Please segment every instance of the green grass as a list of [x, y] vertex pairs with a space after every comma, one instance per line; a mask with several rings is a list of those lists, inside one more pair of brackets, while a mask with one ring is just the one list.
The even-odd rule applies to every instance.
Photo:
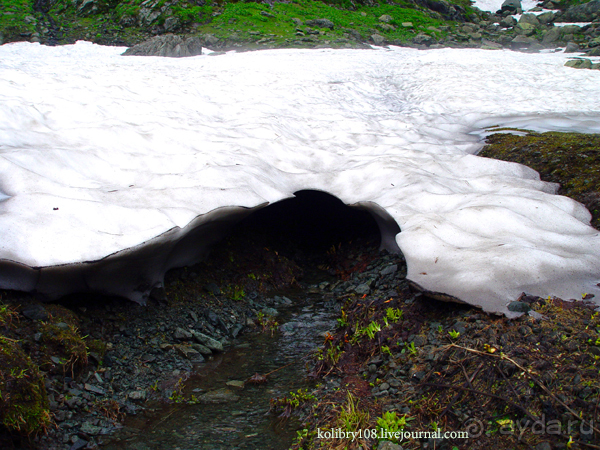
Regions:
[[33, 16], [33, 4], [32, 0], [0, 0], [0, 34], [2, 34], [5, 41], [10, 40], [22, 40], [27, 38], [21, 35], [35, 32], [35, 24], [25, 21], [28, 16]]

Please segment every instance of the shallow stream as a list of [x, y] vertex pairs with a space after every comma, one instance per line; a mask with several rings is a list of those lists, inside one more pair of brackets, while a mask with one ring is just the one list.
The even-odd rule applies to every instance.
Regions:
[[[197, 366], [197, 373], [185, 382], [184, 396], [187, 400], [193, 395], [198, 397], [206, 393], [214, 393], [220, 398], [220, 402], [207, 404], [159, 403], [149, 404], [145, 411], [127, 420], [123, 429], [110, 439], [109, 443], [103, 447], [108, 450], [127, 449], [143, 450], [166, 449], [181, 450], [288, 449], [296, 436], [297, 423], [280, 419], [269, 411], [270, 399], [287, 395], [291, 392], [310, 387], [310, 382], [307, 378], [306, 357], [314, 348], [323, 342], [324, 333], [335, 328], [335, 305], [323, 298], [323, 294], [308, 294], [304, 291], [295, 290], [279, 294], [291, 299], [293, 303], [288, 306], [278, 306], [280, 330], [272, 336], [269, 332], [242, 334], [226, 352]], [[280, 368], [268, 376], [265, 384], [246, 384], [242, 389], [226, 384], [233, 381], [244, 381], [256, 374], [264, 375]]]

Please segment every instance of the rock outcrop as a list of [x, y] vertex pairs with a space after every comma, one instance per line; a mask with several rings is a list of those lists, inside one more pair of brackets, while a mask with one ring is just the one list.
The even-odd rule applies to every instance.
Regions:
[[175, 57], [185, 57], [202, 55], [202, 46], [199, 38], [195, 37], [183, 38], [179, 36], [171, 34], [164, 35], [155, 37], [136, 45], [126, 50], [123, 54], [127, 56], [152, 56]]

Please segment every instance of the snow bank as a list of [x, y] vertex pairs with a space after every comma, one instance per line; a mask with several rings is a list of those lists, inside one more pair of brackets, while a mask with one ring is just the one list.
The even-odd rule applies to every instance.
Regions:
[[395, 239], [408, 260], [408, 277], [429, 290], [448, 293], [490, 311], [506, 312], [506, 304], [523, 292], [580, 299], [582, 293], [600, 294], [600, 235], [589, 225], [589, 214], [582, 205], [555, 194], [555, 186], [540, 181], [536, 172], [523, 166], [476, 157], [485, 128], [496, 125], [544, 129], [600, 132], [600, 108], [589, 99], [600, 97], [599, 72], [566, 69], [564, 55], [449, 49], [423, 51], [401, 48], [369, 50], [280, 50], [178, 59], [119, 56], [124, 49], [81, 43], [55, 48], [20, 42], [0, 47], [0, 193], [0, 287], [42, 291], [52, 296], [92, 288], [142, 301], [170, 267], [193, 262], [204, 254], [207, 242], [219, 238], [230, 224], [255, 208], [292, 196], [297, 190], [312, 189], [328, 192], [348, 204], [378, 204], [403, 230]]

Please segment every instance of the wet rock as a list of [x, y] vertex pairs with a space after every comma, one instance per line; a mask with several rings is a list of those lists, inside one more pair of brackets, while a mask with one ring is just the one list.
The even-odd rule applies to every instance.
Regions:
[[84, 389], [87, 391], [100, 395], [105, 395], [105, 390], [97, 386], [96, 386], [89, 384], [85, 383], [87, 384], [84, 384]]
[[227, 382], [226, 381], [226, 385], [232, 387], [241, 389], [242, 388], [245, 386], [245, 382], [240, 380], [231, 380]]
[[175, 350], [181, 355], [187, 359], [196, 362], [203, 362], [204, 359], [201, 353], [196, 350], [191, 346], [186, 345], [174, 345]]
[[383, 277], [388, 275], [395, 274], [398, 270], [398, 266], [397, 264], [393, 264], [386, 267], [380, 272], [380, 275]]
[[204, 356], [211, 356], [212, 354], [212, 350], [211, 350], [207, 347], [201, 344], [195, 343], [190, 346], [195, 350], [197, 351]]
[[261, 312], [264, 314], [268, 316], [277, 316], [279, 315], [279, 311], [276, 310], [276, 309], [268, 307], [266, 307], [261, 310]]
[[231, 390], [226, 388], [222, 388], [214, 391], [209, 392], [198, 397], [198, 400], [202, 403], [215, 403], [217, 404], [222, 403], [237, 402], [240, 398], [235, 394]]
[[69, 450], [78, 450], [82, 449], [88, 445], [88, 441], [84, 439], [80, 439], [78, 438], [69, 448]]
[[195, 331], [191, 331], [194, 338], [197, 342], [205, 346], [214, 351], [221, 352], [224, 350], [223, 345], [218, 341], [200, 332]]

